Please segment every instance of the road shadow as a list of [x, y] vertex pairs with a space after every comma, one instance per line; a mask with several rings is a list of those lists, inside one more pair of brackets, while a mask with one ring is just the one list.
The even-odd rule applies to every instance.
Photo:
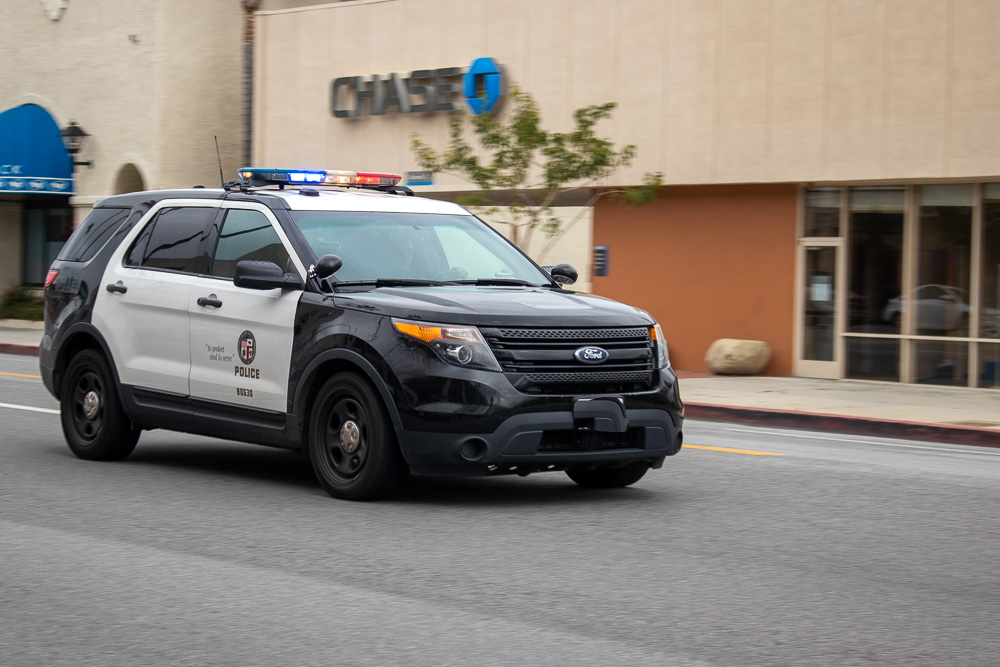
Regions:
[[[622, 489], [590, 489], [578, 486], [562, 472], [538, 473], [523, 478], [515, 475], [461, 478], [409, 476], [395, 493], [383, 502], [391, 504], [468, 507], [473, 506], [508, 507], [563, 504], [568, 506], [623, 503], [668, 502], [672, 499], [670, 491], [649, 483], [660, 471], [652, 471], [635, 486]], [[328, 497], [315, 478], [308, 456], [297, 452], [219, 441], [193, 444], [164, 441], [143, 443], [140, 439], [139, 445], [130, 457], [117, 465], [196, 472], [230, 479], [240, 479], [302, 490], [311, 496]], [[65, 455], [73, 455], [64, 449]]]

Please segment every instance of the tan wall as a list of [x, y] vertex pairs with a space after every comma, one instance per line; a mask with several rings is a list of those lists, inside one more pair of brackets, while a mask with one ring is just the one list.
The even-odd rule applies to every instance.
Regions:
[[592, 278], [595, 292], [648, 310], [664, 328], [674, 366], [686, 370], [705, 371], [704, 356], [710, 344], [719, 337], [764, 340], [773, 348], [772, 360], [762, 374], [783, 376], [792, 375], [795, 240], [797, 187], [789, 185], [735, 185], [731, 186], [683, 186], [663, 188], [658, 202], [644, 207], [624, 209], [621, 204], [601, 199], [595, 208], [594, 243], [610, 245], [610, 276]]
[[[335, 120], [329, 113], [329, 82], [339, 76], [404, 73], [417, 69], [467, 65], [473, 58], [490, 55], [506, 66], [509, 80], [536, 95], [549, 129], [568, 129], [572, 110], [588, 104], [618, 101], [615, 117], [598, 128], [617, 143], [639, 145], [638, 161], [616, 181], [635, 184], [645, 171], [663, 171], [666, 183], [810, 182], [921, 178], [974, 178], [1000, 175], [1000, 1], [984, 0], [633, 0], [624, 3], [601, 0], [360, 0], [261, 16], [257, 87], [256, 162], [402, 171], [418, 168], [408, 149], [408, 136], [414, 131], [434, 145], [444, 145], [447, 113]], [[441, 178], [440, 190], [464, 186], [460, 181]]]
[[122, 165], [134, 163], [149, 188], [218, 184], [219, 172], [213, 136], [218, 135], [227, 178], [234, 178], [242, 148], [242, 98], [241, 79], [243, 10], [239, 1], [209, 2], [202, 0], [103, 0], [91, 2], [71, 2], [58, 22], [49, 19], [37, 1], [6, 3], [0, 30], [0, 52], [5, 66], [0, 78], [0, 111], [26, 103], [37, 103], [51, 113], [60, 127], [75, 119], [91, 136], [79, 159], [94, 161], [92, 166], [76, 168], [76, 194], [85, 204], [114, 191], [115, 179]]

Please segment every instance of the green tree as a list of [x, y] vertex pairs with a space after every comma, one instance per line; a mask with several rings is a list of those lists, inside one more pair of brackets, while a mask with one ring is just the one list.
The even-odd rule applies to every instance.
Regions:
[[[470, 124], [482, 150], [478, 153], [465, 138], [462, 120], [451, 119], [449, 144], [440, 152], [425, 144], [417, 134], [411, 135], [411, 149], [422, 169], [455, 175], [478, 186], [479, 193], [458, 198], [462, 205], [480, 209], [497, 221], [511, 226], [511, 241], [526, 248], [535, 231], [540, 229], [549, 237], [538, 255], [543, 258], [557, 240], [579, 220], [580, 216], [562, 223], [552, 209], [569, 195], [587, 194], [584, 211], [603, 196], [611, 196], [638, 205], [653, 201], [662, 178], [660, 173], [646, 173], [641, 186], [609, 189], [601, 184], [618, 170], [631, 164], [637, 152], [636, 145], [627, 145], [616, 151], [611, 142], [596, 135], [594, 129], [598, 122], [611, 116], [617, 104], [611, 103], [584, 107], [574, 111], [575, 128], [569, 133], [548, 132], [541, 128], [541, 117], [537, 104], [530, 94], [515, 88], [509, 93], [513, 109], [502, 117], [490, 114], [470, 116]], [[487, 193], [503, 191], [502, 207], [499, 199]], [[502, 213], [507, 219], [496, 218]]]

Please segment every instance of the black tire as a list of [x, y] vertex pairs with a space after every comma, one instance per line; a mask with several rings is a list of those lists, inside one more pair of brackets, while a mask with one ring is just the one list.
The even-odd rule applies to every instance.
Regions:
[[332, 497], [349, 500], [372, 500], [382, 498], [390, 494], [406, 476], [408, 469], [400, 453], [393, 428], [384, 405], [369, 383], [354, 373], [345, 372], [333, 376], [322, 387], [314, 402], [309, 421], [309, 449], [312, 465], [318, 481]]
[[565, 473], [578, 485], [591, 488], [619, 488], [631, 485], [639, 481], [650, 468], [649, 463], [641, 462], [632, 464], [619, 468], [609, 468], [586, 470], [569, 470]]
[[60, 399], [61, 424], [68, 445], [75, 455], [83, 459], [105, 461], [125, 459], [135, 448], [140, 432], [133, 428], [120, 403], [113, 377], [103, 356], [97, 351], [89, 349], [78, 353], [70, 361], [62, 387]]

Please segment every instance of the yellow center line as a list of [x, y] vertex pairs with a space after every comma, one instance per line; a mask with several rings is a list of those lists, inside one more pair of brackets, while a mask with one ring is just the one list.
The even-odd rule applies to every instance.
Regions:
[[762, 456], [784, 456], [784, 454], [778, 453], [765, 452], [717, 447], [695, 445], [684, 443], [683, 448], [717, 451], [735, 453]]
[[37, 375], [31, 375], [14, 373], [4, 372], [0, 372], [0, 375], [5, 376], [18, 377], [34, 379], [41, 379], [41, 376]]

